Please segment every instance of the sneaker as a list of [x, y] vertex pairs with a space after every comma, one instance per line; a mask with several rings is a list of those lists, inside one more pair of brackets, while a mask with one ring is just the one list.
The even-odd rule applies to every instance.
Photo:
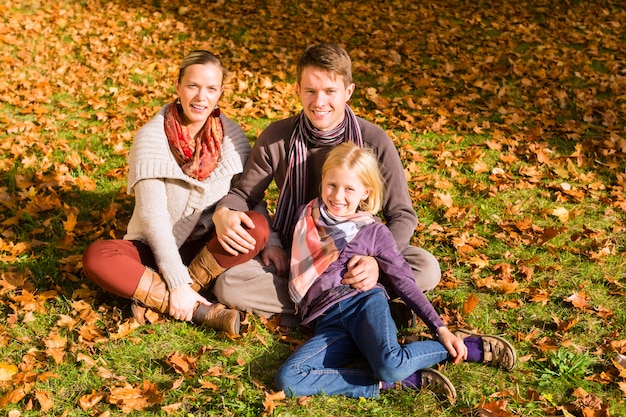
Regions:
[[427, 389], [438, 395], [445, 395], [452, 404], [456, 401], [457, 394], [454, 386], [448, 378], [435, 369], [428, 368], [420, 370], [422, 388]]
[[459, 338], [464, 339], [472, 336], [480, 338], [483, 343], [483, 363], [502, 368], [506, 370], [510, 370], [514, 367], [517, 360], [516, 352], [512, 344], [503, 338], [498, 336], [474, 333], [474, 332], [464, 329], [459, 329], [452, 332]]
[[397, 298], [389, 301], [389, 305], [392, 317], [398, 329], [407, 328], [412, 328], [417, 325], [419, 319], [413, 310], [401, 299]]

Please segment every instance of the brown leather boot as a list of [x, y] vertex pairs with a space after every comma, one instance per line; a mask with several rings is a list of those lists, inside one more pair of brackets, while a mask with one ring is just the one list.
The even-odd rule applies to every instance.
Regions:
[[146, 268], [140, 279], [137, 287], [132, 297], [133, 303], [131, 306], [131, 310], [136, 321], [140, 324], [145, 324], [145, 315], [146, 307], [156, 310], [162, 313], [167, 313], [169, 309], [169, 292], [166, 284], [158, 273], [149, 268]]
[[208, 306], [203, 304], [198, 304], [194, 312], [192, 321], [205, 327], [220, 330], [235, 335], [239, 334], [240, 328], [240, 315], [237, 310], [229, 309], [225, 306], [219, 303], [215, 303]]
[[219, 275], [226, 270], [220, 266], [205, 245], [199, 253], [195, 257], [188, 267], [189, 274], [193, 280], [192, 288], [197, 291], [203, 288]]
[[[145, 324], [145, 313], [147, 308], [153, 309], [161, 313], [169, 313], [169, 292], [165, 283], [158, 273], [149, 268], [146, 268], [132, 297], [133, 303], [131, 306], [132, 313], [136, 321], [140, 324]], [[240, 316], [238, 311], [229, 309], [221, 304], [217, 303], [209, 306], [202, 304], [197, 304], [193, 316], [192, 321], [205, 327], [224, 331], [233, 334], [239, 334], [240, 328]]]

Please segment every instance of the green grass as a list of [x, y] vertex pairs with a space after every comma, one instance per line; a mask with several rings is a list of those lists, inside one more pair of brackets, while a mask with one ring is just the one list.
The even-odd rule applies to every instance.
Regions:
[[[131, 416], [423, 416], [476, 415], [481, 404], [502, 401], [511, 415], [547, 416], [573, 410], [582, 389], [596, 397], [610, 416], [626, 415], [626, 407], [611, 343], [626, 339], [625, 210], [626, 161], [623, 140], [626, 136], [621, 49], [626, 11], [620, 2], [609, 0], [545, 6], [542, 2], [482, 2], [479, 6], [457, 1], [414, 3], [391, 0], [354, 4], [348, 17], [335, 5], [305, 2], [250, 4], [211, 1], [186, 6], [170, 0], [110, 2], [95, 1], [47, 3], [27, 0], [0, 4], [0, 69], [0, 235], [0, 413], [15, 416], [88, 416], [123, 415], [122, 405], [109, 403], [114, 390], [129, 384], [134, 390], [157, 390], [162, 399]], [[251, 315], [242, 337], [230, 340], [220, 333], [168, 320], [115, 336], [130, 324], [129, 302], [101, 291], [81, 274], [81, 254], [92, 241], [123, 236], [134, 203], [126, 193], [126, 160], [134, 132], [173, 97], [177, 66], [185, 51], [205, 47], [221, 56], [230, 72], [222, 109], [242, 126], [251, 142], [270, 122], [301, 110], [292, 86], [297, 55], [315, 41], [335, 41], [345, 45], [352, 56], [357, 89], [351, 103], [356, 113], [381, 125], [391, 135], [405, 166], [414, 207], [420, 220], [413, 241], [439, 257], [443, 282], [427, 295], [449, 324], [503, 335], [515, 344], [521, 361], [510, 373], [469, 363], [442, 368], [458, 389], [459, 399], [452, 405], [427, 392], [388, 392], [373, 400], [325, 396], [269, 401], [275, 371], [288, 356], [300, 332], [275, 333]], [[182, 375], [171, 364], [172, 354], [191, 360], [194, 369]], [[80, 406], [92, 392], [103, 396], [100, 402], [85, 409]], [[266, 194], [272, 210], [278, 191], [274, 184]], [[375, 104], [367, 94], [370, 87], [386, 100]], [[3, 370], [19, 368], [11, 381], [3, 379]], [[479, 301], [469, 312], [464, 303], [473, 296]], [[52, 408], [42, 411], [46, 393], [50, 395]], [[75, 214], [77, 223], [72, 230], [66, 223]], [[420, 324], [411, 332], [421, 334], [426, 330]], [[257, 18], [243, 15], [254, 10]]]

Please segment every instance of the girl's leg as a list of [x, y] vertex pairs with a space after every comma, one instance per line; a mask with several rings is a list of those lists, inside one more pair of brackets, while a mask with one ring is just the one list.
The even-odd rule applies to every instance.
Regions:
[[315, 335], [296, 350], [279, 369], [275, 377], [275, 382], [278, 389], [282, 390], [289, 396], [305, 396], [318, 394], [337, 395], [344, 395], [350, 397], [375, 397], [379, 395], [378, 381], [369, 369], [346, 368], [359, 354], [358, 350], [351, 337], [341, 323], [341, 311], [336, 305], [329, 315], [321, 317], [316, 324]]
[[156, 266], [153, 255], [148, 246], [140, 242], [124, 240], [102, 240], [94, 243], [88, 247], [83, 256], [83, 270], [87, 276], [103, 289], [124, 298], [131, 298], [147, 266], [154, 269]]
[[380, 289], [375, 289], [354, 298], [360, 298], [360, 302], [354, 305], [354, 309], [350, 314], [350, 332], [359, 348], [367, 359], [375, 375], [379, 380], [387, 382], [399, 382], [419, 370], [428, 368], [447, 359], [448, 353], [444, 346], [438, 341], [418, 341], [402, 345], [397, 342], [397, 329], [391, 315], [387, 300]]

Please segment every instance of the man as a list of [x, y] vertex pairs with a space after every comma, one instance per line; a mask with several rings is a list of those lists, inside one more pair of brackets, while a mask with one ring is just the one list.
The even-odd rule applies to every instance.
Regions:
[[[219, 202], [213, 218], [218, 239], [224, 248], [234, 254], [254, 249], [254, 240], [246, 231], [245, 227], [253, 228], [252, 222], [244, 212], [260, 202], [273, 179], [281, 190], [272, 226], [274, 231], [262, 253], [254, 259], [224, 272], [216, 282], [214, 293], [221, 302], [232, 307], [266, 316], [278, 313], [294, 314], [295, 309], [287, 293], [289, 256], [296, 214], [299, 207], [318, 195], [321, 168], [327, 154], [333, 146], [343, 142], [353, 142], [372, 149], [377, 156], [383, 172], [386, 186], [382, 214], [400, 250], [413, 268], [417, 284], [425, 292], [438, 284], [441, 275], [438, 262], [433, 255], [422, 249], [408, 245], [418, 222], [410, 199], [401, 161], [393, 142], [381, 128], [355, 115], [347, 104], [355, 88], [352, 78], [350, 57], [344, 49], [334, 44], [318, 44], [307, 49], [298, 61], [296, 87], [303, 109], [300, 115], [272, 123], [258, 137], [241, 177], [228, 194]], [[372, 257], [361, 256], [352, 258], [342, 283], [364, 290], [372, 289], [379, 279], [378, 265]]]

